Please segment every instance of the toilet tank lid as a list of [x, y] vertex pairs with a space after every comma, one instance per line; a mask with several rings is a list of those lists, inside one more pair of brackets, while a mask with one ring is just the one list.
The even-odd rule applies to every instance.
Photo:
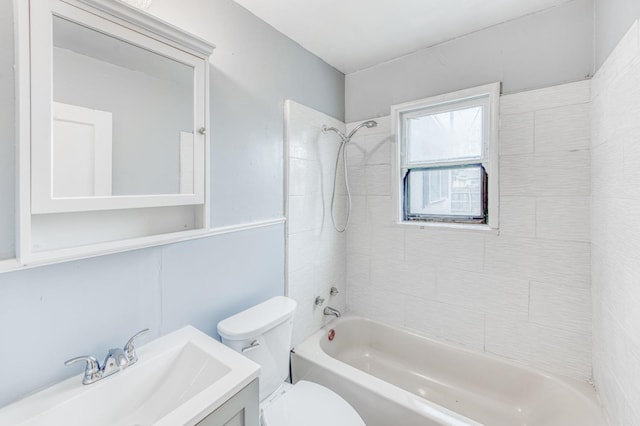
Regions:
[[293, 299], [283, 296], [277, 296], [238, 313], [219, 322], [217, 326], [217, 330], [221, 337], [228, 340], [242, 340], [256, 337], [293, 316], [296, 308], [296, 303]]

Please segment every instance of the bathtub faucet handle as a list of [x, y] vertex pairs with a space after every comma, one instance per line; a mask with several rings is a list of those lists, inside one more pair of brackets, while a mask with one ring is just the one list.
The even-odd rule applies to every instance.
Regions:
[[326, 299], [319, 297], [321, 296], [317, 296], [315, 299], [315, 302], [314, 302], [316, 306], [322, 306], [324, 304], [325, 300]]
[[330, 289], [330, 296], [336, 296], [339, 292], [339, 290], [334, 286], [333, 285]]
[[340, 311], [334, 308], [328, 306], [324, 308], [323, 314], [327, 316], [334, 316], [337, 318], [341, 316], [341, 315]]

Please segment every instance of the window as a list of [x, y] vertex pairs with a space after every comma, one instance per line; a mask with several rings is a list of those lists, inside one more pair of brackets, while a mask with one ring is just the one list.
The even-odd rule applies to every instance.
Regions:
[[399, 222], [428, 222], [474, 224], [485, 224], [496, 229], [498, 216], [497, 197], [498, 193], [497, 134], [497, 118], [500, 84], [497, 83], [391, 107], [397, 131], [398, 159], [397, 191]]

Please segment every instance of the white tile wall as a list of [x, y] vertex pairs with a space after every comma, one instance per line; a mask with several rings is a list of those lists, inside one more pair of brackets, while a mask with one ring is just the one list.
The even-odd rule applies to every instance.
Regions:
[[379, 127], [360, 131], [350, 145], [350, 172], [366, 182], [360, 185], [358, 222], [347, 232], [348, 284], [347, 306], [351, 311], [413, 329], [428, 336], [514, 359], [533, 366], [585, 380], [591, 379], [590, 205], [590, 82], [581, 82], [506, 96], [501, 99], [501, 162], [500, 235], [395, 225], [392, 191], [395, 142], [391, 134], [389, 117], [377, 118]]
[[501, 135], [500, 151], [503, 155], [526, 154], [530, 154], [534, 152], [534, 140], [535, 114], [533, 111], [513, 114], [505, 114], [503, 110], [501, 117], [500, 135]]
[[581, 333], [569, 331], [558, 327], [552, 327], [542, 326], [529, 321], [514, 321], [500, 316], [486, 315], [485, 347], [486, 351], [520, 361], [524, 361], [541, 369], [556, 373], [575, 377], [579, 379], [585, 379], [585, 373], [591, 369], [591, 356], [585, 356], [585, 348], [591, 348], [591, 335], [590, 330]]
[[555, 108], [580, 104], [585, 104], [590, 102], [590, 80], [584, 80], [579, 82], [540, 89], [504, 96], [501, 99], [501, 115], [508, 114], [515, 114], [527, 112], [539, 112]]
[[590, 196], [590, 153], [588, 149], [578, 150], [536, 153], [523, 155], [506, 155], [500, 157], [500, 194], [508, 196], [534, 196], [538, 197], [554, 195], [561, 196]]
[[549, 239], [565, 241], [573, 241], [590, 242], [590, 197], [585, 196], [579, 197], [568, 196], [570, 197], [538, 197], [536, 207], [536, 237], [544, 239]]
[[506, 196], [504, 195], [500, 197], [500, 234], [506, 236], [518, 236], [526, 238], [534, 238], [536, 234], [536, 198], [527, 196]]
[[589, 149], [590, 144], [590, 103], [581, 103], [538, 111], [535, 115], [535, 152], [558, 151]]
[[[320, 328], [327, 319], [322, 313], [323, 307], [314, 306], [315, 296], [325, 298], [325, 306], [329, 305], [343, 311], [346, 303], [346, 236], [335, 231], [331, 223], [330, 207], [335, 159], [339, 145], [339, 138], [334, 134], [322, 134], [322, 125], [332, 126], [344, 130], [344, 124], [326, 115], [292, 101], [287, 101], [286, 106], [288, 110], [286, 150], [287, 154], [287, 193], [285, 211], [287, 219], [287, 261], [287, 294], [298, 302], [298, 307], [294, 321], [293, 344], [295, 345]], [[358, 180], [359, 169], [350, 174], [357, 191], [365, 193], [364, 173]], [[345, 196], [336, 198], [336, 219], [345, 218]], [[354, 216], [364, 215], [364, 197], [360, 209], [355, 201]], [[331, 286], [336, 286], [340, 293], [332, 298], [329, 293]]]
[[640, 222], [638, 218], [640, 209], [640, 148], [640, 38], [640, 25], [637, 20], [593, 79], [592, 122], [592, 179], [593, 183], [591, 233], [592, 237], [593, 325], [594, 379], [611, 425], [640, 425], [640, 292]]
[[578, 333], [591, 329], [591, 293], [589, 288], [559, 285], [555, 283], [544, 283], [533, 281], [530, 285], [529, 320], [533, 323], [548, 327], [564, 329]]

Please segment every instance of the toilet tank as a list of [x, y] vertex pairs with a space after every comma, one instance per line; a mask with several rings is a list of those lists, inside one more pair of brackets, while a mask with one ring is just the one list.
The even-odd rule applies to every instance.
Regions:
[[293, 321], [296, 305], [294, 300], [284, 296], [277, 296], [223, 320], [217, 324], [217, 330], [221, 337], [223, 343], [251, 359], [262, 367], [259, 378], [260, 394], [260, 400], [262, 401], [280, 386], [287, 378], [289, 374], [289, 354], [291, 347]]

